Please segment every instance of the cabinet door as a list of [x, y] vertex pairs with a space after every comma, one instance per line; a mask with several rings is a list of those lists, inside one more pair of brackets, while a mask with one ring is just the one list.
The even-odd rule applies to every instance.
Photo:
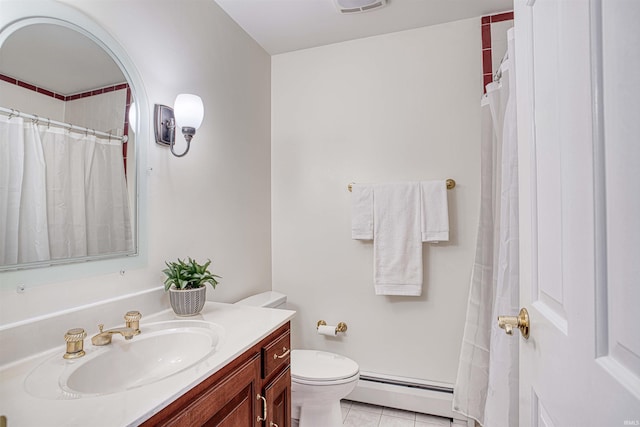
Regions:
[[264, 391], [267, 402], [268, 413], [266, 427], [290, 427], [291, 421], [291, 384], [290, 369], [288, 366], [284, 371], [266, 386]]
[[224, 379], [219, 383], [203, 392], [195, 401], [188, 405], [166, 423], [163, 425], [192, 427], [197, 426], [208, 426], [232, 427], [245, 426], [250, 427], [256, 425], [256, 397], [258, 392], [260, 371], [260, 357], [257, 355]]

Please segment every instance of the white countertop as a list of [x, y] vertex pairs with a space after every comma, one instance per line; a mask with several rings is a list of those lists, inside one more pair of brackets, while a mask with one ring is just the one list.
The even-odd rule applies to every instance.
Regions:
[[[144, 313], [140, 326], [144, 332], [144, 324], [168, 320], [203, 320], [213, 322], [223, 327], [225, 331], [224, 340], [213, 354], [191, 367], [158, 382], [123, 392], [94, 397], [60, 400], [37, 398], [25, 391], [24, 382], [27, 375], [45, 360], [57, 354], [62, 358], [65, 351], [64, 345], [29, 358], [5, 366], [0, 369], [0, 414], [7, 417], [8, 427], [37, 427], [76, 426], [107, 427], [139, 425], [197, 384], [226, 365], [293, 317], [296, 312], [288, 310], [261, 308], [211, 302], [207, 302], [200, 315], [186, 318], [177, 317], [170, 309], [151, 315]], [[84, 348], [92, 346], [89, 338], [92, 334], [88, 333]], [[117, 335], [114, 340], [123, 339]]]

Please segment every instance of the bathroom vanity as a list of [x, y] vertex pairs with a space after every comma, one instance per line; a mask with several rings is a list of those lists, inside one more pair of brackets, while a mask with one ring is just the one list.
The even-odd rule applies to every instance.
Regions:
[[290, 340], [290, 324], [288, 323], [279, 328], [224, 367], [190, 390], [144, 423], [144, 427], [159, 426], [200, 426], [204, 425], [245, 426], [261, 426], [263, 421], [270, 427], [289, 427], [291, 417]]
[[[91, 426], [163, 425], [180, 426], [216, 425], [285, 427], [290, 425], [291, 400], [290, 379], [290, 341], [289, 322], [296, 312], [287, 310], [262, 308], [207, 302], [200, 315], [180, 319], [169, 309], [154, 314], [144, 313], [140, 325], [141, 334], [128, 341], [115, 335], [111, 344], [99, 347], [92, 345], [89, 338], [98, 332], [90, 325], [76, 325], [86, 329], [85, 356], [72, 360], [63, 359], [65, 349], [62, 331], [40, 330], [44, 333], [60, 336], [60, 346], [0, 366], [0, 416], [6, 416], [8, 427], [44, 425]], [[180, 358], [197, 352], [207, 337], [214, 337], [210, 348], [176, 372], [158, 375], [154, 367], [150, 373], [139, 373], [165, 355], [154, 356], [155, 352], [172, 352], [171, 359], [180, 362]], [[0, 334], [4, 344], [25, 345], [25, 335], [14, 330], [10, 335]], [[123, 374], [122, 367], [132, 364], [136, 368]], [[130, 382], [131, 375], [140, 377], [138, 382]], [[88, 372], [80, 377], [81, 368]], [[18, 328], [34, 328], [33, 324]], [[131, 307], [124, 307], [123, 314]], [[106, 362], [98, 365], [98, 359]]]

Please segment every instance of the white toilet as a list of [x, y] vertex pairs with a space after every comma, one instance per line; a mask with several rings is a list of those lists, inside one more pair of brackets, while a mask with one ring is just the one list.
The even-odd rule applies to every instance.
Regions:
[[[292, 416], [293, 426], [299, 419], [299, 427], [338, 427], [342, 425], [342, 417], [340, 405], [340, 400], [348, 395], [355, 387], [359, 378], [359, 365], [351, 359], [330, 352], [311, 350], [302, 350], [294, 349], [291, 353], [292, 409]], [[286, 300], [286, 295], [276, 292], [264, 292], [239, 301], [235, 304], [275, 308], [285, 308]]]

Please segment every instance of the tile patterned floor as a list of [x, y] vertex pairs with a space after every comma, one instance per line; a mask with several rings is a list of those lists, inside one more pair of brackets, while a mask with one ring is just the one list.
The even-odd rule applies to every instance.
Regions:
[[452, 423], [450, 419], [401, 410], [345, 400], [341, 400], [341, 405], [343, 417], [343, 425], [353, 427], [450, 427]]

